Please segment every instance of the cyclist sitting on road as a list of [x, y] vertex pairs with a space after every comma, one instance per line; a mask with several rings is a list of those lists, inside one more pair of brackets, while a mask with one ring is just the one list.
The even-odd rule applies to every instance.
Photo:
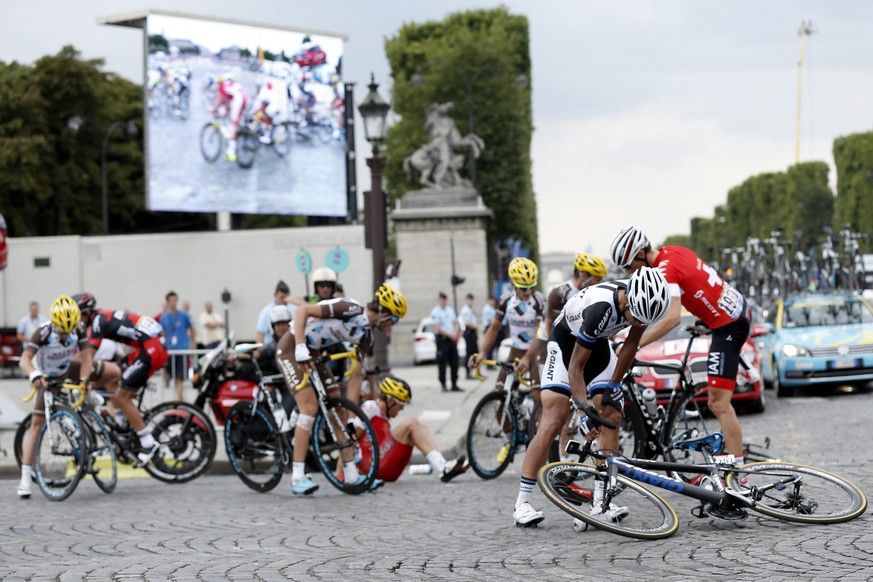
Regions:
[[220, 106], [224, 105], [227, 110], [227, 116], [232, 126], [232, 132], [231, 137], [228, 141], [228, 148], [224, 157], [232, 161], [236, 161], [236, 141], [239, 128], [247, 100], [243, 87], [237, 83], [231, 74], [225, 74], [217, 78], [217, 90], [215, 100], [207, 112], [213, 116]]
[[[569, 299], [582, 289], [600, 283], [607, 274], [606, 264], [601, 258], [584, 252], [576, 254], [572, 278], [557, 285], [550, 292], [547, 298], [547, 312], [543, 324], [539, 326], [538, 341], [539, 347], [537, 351], [540, 361], [544, 364], [547, 356], [546, 349], [548, 338], [552, 331], [553, 323], [563, 309]], [[569, 436], [565, 426], [565, 430], [561, 431], [560, 446], [561, 460], [568, 460], [564, 452]]]
[[[498, 334], [503, 325], [504, 317], [508, 320], [509, 335], [512, 339], [512, 346], [509, 353], [508, 362], [520, 357], [515, 371], [520, 377], [529, 371], [535, 401], [539, 400], [540, 377], [538, 365], [529, 365], [531, 361], [536, 362], [536, 342], [534, 342], [537, 329], [544, 316], [545, 308], [545, 299], [542, 293], [534, 288], [538, 285], [538, 266], [528, 258], [516, 257], [510, 263], [507, 271], [514, 288], [503, 293], [498, 303], [496, 312], [487, 330], [479, 352], [469, 357], [469, 369], [476, 368], [491, 349]], [[496, 390], [502, 390], [506, 374], [502, 367], [497, 377]]]
[[166, 363], [168, 356], [164, 331], [160, 324], [150, 317], [122, 311], [97, 310], [95, 298], [87, 292], [73, 296], [81, 311], [82, 319], [89, 328], [89, 349], [85, 353], [90, 357], [90, 352], [99, 348], [105, 338], [134, 347], [123, 366], [110, 362], [98, 362], [93, 377], [95, 383], [102, 384], [106, 379], [120, 375], [119, 388], [112, 399], [112, 403], [125, 414], [131, 427], [138, 435], [141, 449], [137, 456], [137, 466], [141, 467], [148, 463], [160, 447], [146, 427], [142, 415], [133, 400], [136, 395], [145, 385], [149, 377]]
[[716, 271], [689, 249], [679, 246], [667, 246], [655, 251], [643, 232], [634, 226], [627, 226], [619, 231], [611, 243], [610, 253], [615, 264], [630, 272], [644, 265], [657, 267], [662, 271], [669, 285], [671, 299], [667, 316], [656, 325], [646, 331], [640, 343], [641, 347], [656, 341], [680, 324], [682, 306], [713, 330], [708, 359], [708, 408], [718, 419], [724, 438], [726, 453], [734, 456], [737, 463], [743, 463], [742, 430], [731, 402], [732, 393], [735, 388], [741, 349], [750, 334], [751, 310], [743, 295], [721, 279]]
[[[544, 519], [543, 512], [534, 510], [530, 502], [538, 470], [545, 463], [550, 445], [570, 417], [570, 397], [583, 403], [591, 399], [599, 415], [618, 426], [621, 421], [624, 403], [621, 380], [632, 364], [636, 348], [646, 326], [663, 317], [669, 305], [667, 283], [657, 269], [645, 268], [636, 273], [628, 280], [605, 282], [582, 290], [570, 299], [556, 320], [548, 340], [548, 356], [544, 369], [542, 399], [542, 416], [535, 436], [526, 451], [513, 518], [518, 527], [532, 527]], [[600, 448], [618, 451], [618, 429], [604, 429], [600, 431]], [[610, 346], [609, 337], [627, 327], [631, 328], [623, 349], [618, 358]], [[595, 481], [593, 512], [601, 512], [603, 481]], [[580, 431], [586, 436], [598, 434], [586, 419], [580, 419]], [[612, 505], [609, 510], [617, 520], [627, 510]]]
[[28, 499], [32, 492], [32, 464], [36, 439], [45, 419], [45, 408], [44, 391], [46, 387], [46, 379], [80, 381], [84, 391], [88, 378], [88, 372], [80, 374], [80, 369], [90, 372], [92, 361], [88, 348], [87, 329], [81, 319], [80, 309], [72, 298], [61, 294], [53, 303], [50, 310], [50, 321], [40, 324], [26, 344], [18, 366], [38, 391], [35, 397], [30, 432], [22, 447], [21, 478], [17, 491], [20, 498]]
[[[317, 351], [345, 342], [357, 344], [364, 354], [372, 347], [374, 327], [384, 332], [406, 315], [407, 303], [404, 295], [383, 283], [377, 290], [373, 300], [365, 306], [346, 298], [328, 300], [317, 304], [300, 305], [295, 310], [293, 327], [278, 341], [277, 360], [288, 388], [292, 393], [307, 373], [314, 369], [310, 350]], [[304, 474], [305, 460], [318, 408], [318, 400], [314, 389], [308, 383], [297, 390], [295, 397], [300, 414], [296, 425], [292, 467], [292, 493], [297, 494], [311, 494], [319, 487]], [[353, 451], [344, 449], [342, 453], [344, 462], [344, 478], [347, 483], [353, 483], [366, 478], [359, 474], [352, 458]], [[347, 397], [356, 404], [359, 400], [362, 377], [361, 366], [357, 366], [349, 381]], [[335, 377], [323, 366], [318, 372], [328, 393], [338, 389]]]
[[[441, 481], [448, 482], [457, 476], [466, 472], [469, 467], [464, 454], [451, 461], [447, 461], [436, 445], [433, 435], [428, 427], [416, 418], [411, 418], [397, 424], [392, 428], [389, 421], [394, 418], [412, 401], [411, 388], [406, 381], [388, 374], [379, 385], [380, 393], [378, 398], [364, 401], [361, 406], [364, 413], [369, 417], [378, 441], [380, 461], [377, 478], [383, 481], [396, 481], [408, 465], [414, 446], [424, 454], [433, 472], [440, 475]], [[364, 460], [361, 469], [365, 471], [369, 469], [370, 454], [366, 447], [362, 447]]]

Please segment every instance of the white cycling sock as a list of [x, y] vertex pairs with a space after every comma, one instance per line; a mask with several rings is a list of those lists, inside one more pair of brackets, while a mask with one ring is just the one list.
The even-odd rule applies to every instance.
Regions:
[[516, 509], [524, 503], [530, 503], [532, 498], [533, 491], [536, 484], [536, 480], [527, 479], [521, 476], [520, 480], [518, 497], [515, 506]]
[[358, 480], [359, 474], [356, 465], [354, 461], [349, 461], [344, 463], [344, 482], [348, 484], [356, 482]]
[[32, 478], [32, 465], [27, 465], [21, 464], [21, 483], [29, 483]]
[[292, 461], [292, 483], [296, 483], [305, 476], [305, 462]]
[[148, 428], [142, 430], [137, 432], [140, 442], [140, 444], [143, 449], [151, 449], [155, 444], [155, 442], [151, 432]]
[[439, 473], [443, 472], [447, 463], [445, 458], [440, 451], [436, 449], [427, 454], [426, 458], [428, 462], [435, 472]]

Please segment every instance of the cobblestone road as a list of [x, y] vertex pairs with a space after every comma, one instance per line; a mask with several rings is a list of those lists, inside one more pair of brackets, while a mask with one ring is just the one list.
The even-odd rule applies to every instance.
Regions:
[[[3, 481], [0, 514], [0, 580], [43, 579], [74, 580], [254, 580], [532, 580], [591, 579], [687, 580], [704, 578], [742, 580], [865, 580], [873, 578], [873, 524], [868, 514], [850, 523], [828, 526], [792, 525], [754, 516], [739, 524], [691, 517], [692, 501], [681, 497], [673, 500], [682, 521], [679, 532], [670, 539], [652, 542], [635, 541], [601, 532], [573, 533], [570, 519], [535, 493], [535, 506], [544, 509], [548, 518], [536, 530], [514, 528], [511, 515], [520, 464], [518, 460], [500, 479], [485, 483], [469, 472], [446, 486], [431, 476], [403, 476], [399, 482], [358, 498], [344, 496], [316, 477], [323, 487], [311, 498], [294, 498], [288, 490], [287, 477], [275, 492], [263, 495], [249, 491], [233, 476], [210, 476], [180, 487], [145, 479], [123, 480], [114, 494], [106, 496], [87, 480], [65, 503], [50, 503], [37, 492], [29, 502], [19, 502], [14, 495], [14, 481]], [[857, 483], [867, 492], [873, 491], [869, 420], [873, 393], [772, 401], [766, 414], [742, 417], [748, 441], [772, 436], [774, 449], [786, 458], [834, 469]]]

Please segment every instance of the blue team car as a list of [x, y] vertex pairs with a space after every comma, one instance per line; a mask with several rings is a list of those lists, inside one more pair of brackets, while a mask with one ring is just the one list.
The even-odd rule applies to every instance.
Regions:
[[777, 301], [766, 320], [770, 332], [757, 338], [762, 354], [762, 373], [764, 380], [776, 390], [778, 396], [790, 396], [803, 387], [821, 384], [847, 383], [857, 384], [873, 381], [873, 308], [867, 300], [857, 294], [803, 294]]

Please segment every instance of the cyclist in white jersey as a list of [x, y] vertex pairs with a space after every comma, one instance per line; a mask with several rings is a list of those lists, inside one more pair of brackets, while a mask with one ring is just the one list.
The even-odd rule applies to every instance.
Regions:
[[[617, 425], [621, 422], [623, 406], [622, 379], [632, 363], [636, 348], [646, 326], [661, 318], [669, 308], [669, 293], [663, 276], [657, 269], [645, 268], [635, 273], [629, 281], [605, 282], [585, 289], [570, 299], [556, 320], [548, 341], [548, 357], [544, 368], [541, 400], [543, 411], [536, 435], [526, 451], [513, 518], [518, 527], [533, 527], [545, 518], [542, 512], [534, 510], [530, 502], [538, 470], [546, 460], [549, 446], [569, 418], [571, 397], [581, 403], [587, 403], [590, 396], [599, 415]], [[628, 348], [617, 358], [609, 343], [610, 336], [627, 327], [632, 327], [625, 343]], [[601, 429], [600, 448], [618, 450], [618, 430]], [[580, 430], [587, 436], [596, 434], [585, 417], [581, 419]], [[598, 503], [593, 510], [601, 510]]]
[[[364, 354], [372, 347], [374, 327], [384, 332], [406, 315], [408, 305], [404, 296], [384, 282], [377, 290], [372, 301], [365, 306], [351, 299], [341, 298], [296, 306], [293, 327], [279, 339], [276, 352], [277, 363], [283, 374], [286, 386], [292, 393], [306, 373], [314, 368], [311, 354], [346, 342], [357, 344]], [[305, 459], [319, 405], [315, 392], [308, 383], [295, 392], [295, 400], [300, 414], [296, 425], [292, 463], [292, 492], [297, 495], [308, 495], [317, 490], [319, 486], [304, 474]], [[359, 475], [350, 450], [343, 450], [344, 478], [349, 484], [366, 478]], [[347, 397], [357, 404], [359, 398], [361, 382], [361, 367], [357, 366], [357, 373], [350, 378]], [[329, 393], [339, 387], [327, 369], [320, 369], [319, 373]]]
[[29, 498], [32, 492], [32, 464], [36, 438], [45, 419], [45, 408], [44, 391], [46, 387], [46, 379], [64, 379], [73, 382], [79, 381], [85, 388], [91, 368], [91, 359], [86, 325], [81, 321], [81, 314], [78, 306], [72, 298], [62, 295], [53, 302], [50, 312], [50, 320], [39, 326], [26, 344], [18, 366], [38, 391], [34, 401], [30, 432], [22, 447], [21, 479], [17, 491], [20, 498], [25, 499]]
[[[514, 288], [504, 293], [499, 300], [496, 312], [483, 339], [479, 353], [472, 354], [469, 359], [469, 368], [475, 368], [484, 358], [484, 354], [489, 353], [506, 317], [512, 344], [508, 359], [520, 358], [516, 371], [520, 376], [529, 371], [532, 385], [534, 399], [538, 401], [540, 382], [538, 365], [530, 366], [529, 362], [536, 361], [536, 335], [538, 326], [543, 319], [546, 305], [545, 298], [541, 292], [535, 289], [538, 283], [538, 268], [534, 262], [527, 258], [517, 257], [510, 262], [508, 273]], [[506, 373], [502, 368], [498, 375], [496, 389], [501, 390]]]

